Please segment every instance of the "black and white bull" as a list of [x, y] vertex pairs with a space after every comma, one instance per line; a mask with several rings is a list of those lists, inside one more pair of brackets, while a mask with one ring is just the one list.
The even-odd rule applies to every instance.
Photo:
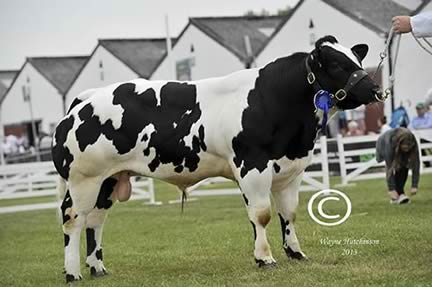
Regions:
[[222, 176], [237, 182], [242, 192], [255, 236], [254, 257], [259, 267], [275, 264], [266, 236], [266, 227], [270, 220], [272, 195], [282, 226], [283, 248], [288, 256], [297, 259], [305, 258], [298, 241], [294, 226], [298, 197], [298, 191], [304, 170], [309, 164], [319, 125], [320, 112], [315, 111], [314, 96], [319, 88], [336, 95], [331, 100], [334, 105], [330, 113], [340, 109], [350, 109], [382, 99], [378, 87], [365, 73], [361, 67], [361, 61], [369, 50], [366, 44], [357, 45], [350, 49], [341, 46], [334, 37], [327, 36], [319, 40], [311, 53], [298, 53], [278, 59], [264, 67], [239, 71], [224, 77], [188, 82], [134, 80], [84, 92], [74, 100], [68, 113], [57, 126], [53, 142], [52, 155], [57, 170], [61, 176], [59, 188], [65, 198], [62, 203], [66, 281], [80, 280], [79, 238], [82, 228], [86, 225], [87, 241], [87, 261], [92, 275], [99, 276], [106, 273], [102, 260], [102, 227], [107, 211], [116, 200], [128, 200], [130, 193], [129, 175], [142, 175], [161, 179], [176, 185], [184, 191], [207, 177]]

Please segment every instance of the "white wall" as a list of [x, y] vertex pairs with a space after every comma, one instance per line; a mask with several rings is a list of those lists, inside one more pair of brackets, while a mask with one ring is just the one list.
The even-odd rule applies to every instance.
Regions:
[[[23, 85], [29, 85], [31, 89], [31, 99], [32, 101], [34, 120], [41, 120], [41, 130], [48, 133], [50, 132], [50, 124], [57, 124], [63, 115], [63, 109], [62, 98], [55, 87], [49, 82], [30, 64], [26, 63], [17, 79], [1, 105], [1, 119], [3, 125], [16, 124], [29, 121], [31, 120], [28, 102], [24, 102], [22, 90]], [[30, 84], [27, 83], [27, 76], [30, 80]]]
[[[425, 52], [417, 43], [411, 34], [404, 34], [401, 39], [395, 74], [395, 100], [396, 108], [402, 101], [411, 116], [416, 115], [415, 108], [416, 103], [424, 101], [428, 90], [432, 88], [432, 56]], [[428, 11], [432, 10], [432, 2], [425, 7], [424, 11]], [[432, 41], [432, 37], [427, 40]], [[430, 48], [425, 44], [426, 47]]]
[[[195, 80], [211, 77], [222, 76], [238, 70], [244, 69], [244, 64], [239, 60], [240, 59], [224, 47], [209, 37], [204, 33], [193, 25], [189, 25], [189, 26], [177, 43], [173, 48], [171, 56], [173, 59], [165, 58], [161, 64], [154, 73], [151, 78], [153, 80], [173, 79], [175, 76], [175, 63], [177, 61], [193, 57], [195, 58], [195, 66], [192, 67], [191, 72], [192, 79]], [[190, 52], [192, 44], [194, 47], [194, 52]]]
[[[98, 46], [74, 83], [73, 83], [66, 96], [66, 107], [68, 107], [74, 98], [80, 93], [85, 90], [105, 86], [117, 82], [126, 81], [138, 78], [139, 76], [123, 63], [109, 52], [103, 46]], [[101, 59], [103, 63], [104, 78], [101, 81], [101, 75], [99, 66]]]

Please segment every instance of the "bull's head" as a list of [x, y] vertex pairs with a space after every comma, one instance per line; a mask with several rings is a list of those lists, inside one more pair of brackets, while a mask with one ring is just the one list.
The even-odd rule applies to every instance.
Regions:
[[368, 46], [365, 44], [359, 44], [354, 46], [350, 49], [340, 45], [333, 36], [325, 36], [317, 41], [314, 49], [311, 53], [306, 62], [308, 73], [308, 80], [310, 84], [314, 85], [316, 90], [321, 89], [328, 91], [334, 96], [334, 102], [337, 108], [342, 109], [353, 109], [363, 104], [368, 104], [372, 102], [381, 101], [385, 100], [379, 87], [367, 74], [363, 69], [361, 63], [368, 51]]

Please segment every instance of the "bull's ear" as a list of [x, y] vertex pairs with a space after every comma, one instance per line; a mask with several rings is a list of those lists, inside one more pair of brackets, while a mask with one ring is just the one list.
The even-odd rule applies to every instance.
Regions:
[[360, 58], [361, 62], [366, 56], [369, 50], [368, 45], [364, 44], [359, 44], [354, 46], [350, 49]]

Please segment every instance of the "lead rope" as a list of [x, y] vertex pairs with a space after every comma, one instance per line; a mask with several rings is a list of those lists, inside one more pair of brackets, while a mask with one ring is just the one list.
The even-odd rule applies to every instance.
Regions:
[[383, 51], [379, 54], [380, 58], [379, 64], [378, 65], [372, 77], [375, 80], [377, 74], [381, 67], [384, 60], [388, 55], [388, 51], [390, 43], [391, 38], [392, 38], [394, 32], [392, 27], [391, 27], [387, 38], [385, 42], [385, 46]]
[[[391, 91], [394, 85], [397, 56], [398, 57], [400, 43], [401, 35], [399, 34], [397, 39], [396, 42], [396, 50], [394, 58], [392, 65], [393, 68], [390, 75], [389, 76], [389, 87], [384, 91], [384, 95], [380, 98], [376, 97], [377, 101], [384, 102], [390, 95], [391, 97]], [[389, 31], [388, 36], [385, 43], [385, 47], [384, 49], [380, 54], [380, 61], [372, 77], [373, 80], [376, 80], [377, 72], [381, 69], [384, 59], [388, 56], [390, 43], [394, 33], [392, 26]]]
[[389, 81], [390, 85], [389, 86], [386, 90], [385, 93], [389, 95], [391, 95], [391, 90], [393, 89], [394, 85], [396, 68], [396, 64], [397, 62], [400, 44], [401, 36], [401, 34], [398, 34], [397, 36], [395, 53], [394, 56], [392, 66], [392, 70], [390, 75], [389, 76]]
[[[426, 52], [431, 55], [432, 55], [432, 51], [430, 50], [426, 47], [422, 43], [417, 37], [416, 38], [412, 32], [411, 33], [411, 34], [421, 48]], [[422, 39], [431, 49], [432, 47], [432, 45], [427, 39], [423, 38]]]

